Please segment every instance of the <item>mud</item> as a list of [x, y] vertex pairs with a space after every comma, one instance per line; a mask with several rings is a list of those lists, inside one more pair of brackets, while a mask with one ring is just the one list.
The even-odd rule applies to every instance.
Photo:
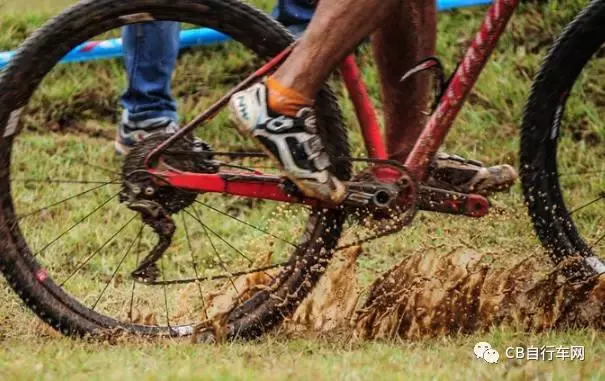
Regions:
[[506, 326], [525, 331], [538, 331], [579, 327], [605, 328], [605, 276], [574, 283], [568, 282], [561, 274], [561, 269], [553, 269], [544, 275], [543, 257], [530, 257], [511, 267], [497, 268], [497, 263], [487, 264], [483, 255], [468, 249], [458, 249], [444, 255], [434, 252], [409, 257], [383, 275], [372, 284], [367, 300], [352, 320], [356, 336], [365, 339], [401, 337], [407, 339], [415, 339], [480, 331], [486, 331], [495, 326]]
[[[444, 253], [443, 248], [429, 249], [409, 256], [375, 280], [365, 291], [359, 286], [356, 262], [362, 248], [354, 247], [337, 254], [328, 271], [311, 294], [300, 305], [293, 316], [283, 323], [280, 332], [293, 332], [324, 333], [343, 328], [354, 337], [361, 340], [401, 338], [413, 340], [485, 331], [497, 326], [505, 326], [520, 330], [537, 332], [546, 330], [584, 327], [605, 328], [605, 276], [573, 283], [564, 279], [560, 268], [547, 268], [543, 256], [532, 256], [513, 265], [503, 266], [484, 255], [468, 248], [456, 248]], [[235, 280], [237, 294], [228, 283], [219, 291], [208, 295], [210, 319], [217, 323], [230, 308], [250, 296], [253, 291], [270, 283], [271, 277], [264, 274], [251, 274]]]

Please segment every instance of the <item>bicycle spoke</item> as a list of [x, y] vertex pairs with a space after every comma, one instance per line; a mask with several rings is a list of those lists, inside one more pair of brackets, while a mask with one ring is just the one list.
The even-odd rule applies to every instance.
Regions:
[[65, 235], [69, 233], [73, 229], [99, 210], [117, 196], [120, 193], [118, 192], [112, 196], [107, 199], [92, 211], [83, 217], [69, 228], [54, 239], [47, 244], [40, 250], [34, 254], [34, 258], [44, 251], [53, 244]]
[[188, 227], [186, 222], [185, 215], [181, 212], [181, 218], [183, 223], [185, 234], [187, 240], [188, 246], [190, 252], [192, 263], [192, 267], [195, 275], [196, 281], [200, 296], [200, 299], [202, 303], [202, 307], [204, 311], [205, 318], [208, 319], [208, 313], [207, 315], [206, 305], [201, 285], [199, 281], [196, 280], [200, 278], [197, 269], [197, 264], [194, 253], [193, 248], [190, 237]]
[[122, 174], [123, 173], [107, 168], [93, 164], [90, 163], [86, 161], [83, 161], [82, 163], [87, 166], [104, 171], [110, 173], [121, 176]]
[[68, 197], [62, 200], [41, 208], [35, 210], [27, 213], [23, 215], [17, 216], [17, 221], [22, 219], [39, 213], [54, 207], [71, 200], [89, 193], [102, 188], [105, 186], [112, 184], [117, 184], [112, 181], [104, 183], [76, 194]]
[[273, 280], [276, 279], [266, 272], [266, 271], [285, 266], [289, 262], [283, 262], [262, 267], [254, 268], [248, 270], [235, 272], [231, 272], [228, 274], [192, 278], [174, 279], [164, 281], [160, 281], [150, 282], [146, 284], [153, 285], [160, 285], [164, 284], [169, 285], [173, 285], [186, 284], [196, 282], [214, 281], [215, 280], [227, 279], [255, 273], [259, 272], [263, 272], [267, 275]]
[[577, 208], [576, 208], [569, 213], [569, 215], [571, 215], [601, 200], [605, 198], [605, 192], [603, 192], [599, 194], [599, 197]]
[[195, 202], [220, 214], [233, 219], [260, 232], [264, 233], [274, 238], [290, 245], [295, 248], [299, 246], [291, 242], [273, 234], [267, 231], [249, 223], [234, 216], [232, 216], [226, 212], [218, 209], [212, 206], [202, 202], [195, 200]]
[[596, 246], [605, 238], [605, 234], [602, 235], [602, 236], [597, 239], [597, 241], [596, 241], [592, 244], [591, 245], [589, 248], [589, 250], [591, 250]]
[[[211, 233], [218, 238], [236, 252], [241, 256], [247, 260], [250, 265], [254, 262], [240, 250], [233, 246], [230, 242], [226, 241], [223, 237], [210, 228], [209, 226], [204, 223], [199, 216], [197, 218], [192, 216], [195, 219], [206, 229]], [[192, 208], [196, 213], [197, 214], [196, 208]]]
[[82, 268], [91, 260], [106, 246], [121, 232], [138, 216], [135, 213], [126, 223], [98, 248], [76, 267], [76, 268], [63, 282], [58, 285], [62, 288], [66, 283], [68, 281]]
[[45, 179], [35, 179], [11, 179], [11, 182], [16, 182], [27, 183], [31, 182], [36, 183], [46, 183], [69, 184], [100, 184], [104, 185], [111, 184], [121, 184], [121, 182], [114, 182], [113, 180], [107, 181], [102, 181], [98, 180], [94, 181], [82, 180], [71, 180], [61, 179], [57, 180]]
[[[132, 283], [131, 294], [129, 310], [130, 323], [132, 324], [133, 322], [133, 313], [134, 295], [136, 284], [137, 283], [135, 278], [133, 277]], [[140, 259], [140, 250], [142, 235], [139, 235], [139, 238], [137, 244], [136, 252], [137, 252], [136, 256], [136, 260], [135, 263], [138, 264]], [[142, 228], [143, 230], [144, 226], [143, 224]]]
[[[214, 244], [214, 243], [208, 232], [206, 225], [198, 218], [189, 212], [188, 210], [184, 209], [185, 212], [200, 224], [205, 235], [214, 253], [218, 260], [220, 266], [226, 273], [231, 274], [231, 273], [226, 266]], [[229, 275], [229, 280], [237, 295], [238, 291], [233, 281], [233, 276]], [[194, 208], [193, 210], [197, 213], [197, 210]]]
[[[170, 322], [170, 318], [168, 304], [167, 290], [167, 286], [164, 282], [163, 286], [164, 300], [166, 315], [167, 326], [171, 328]], [[164, 262], [164, 256], [162, 256], [160, 260], [160, 264], [162, 276], [162, 280], [165, 281]]]
[[144, 225], [142, 225], [137, 235], [128, 248], [118, 264], [110, 279], [107, 281], [105, 286], [95, 302], [91, 308], [93, 310], [94, 310], [109, 286], [117, 274], [123, 263], [129, 254], [134, 244], [140, 237], [142, 233]]

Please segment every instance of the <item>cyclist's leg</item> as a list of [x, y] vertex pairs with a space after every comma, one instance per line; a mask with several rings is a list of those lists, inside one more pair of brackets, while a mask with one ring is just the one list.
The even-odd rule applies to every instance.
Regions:
[[436, 5], [434, 1], [418, 0], [407, 0], [402, 2], [390, 14], [381, 27], [372, 35], [372, 40], [375, 58], [379, 68], [385, 121], [387, 148], [391, 158], [402, 160], [407, 156], [424, 125], [426, 117], [423, 113], [427, 108], [431, 87], [430, 73], [419, 73], [410, 78], [404, 83], [400, 83], [400, 79], [404, 72], [411, 68], [422, 59], [435, 54], [436, 36]]
[[296, 92], [309, 99], [314, 99], [317, 92], [328, 76], [342, 59], [348, 53], [365, 37], [375, 30], [383, 23], [394, 8], [398, 6], [400, 0], [333, 0], [319, 2], [316, 12], [307, 30], [290, 56], [272, 77], [283, 86]]
[[291, 180], [295, 182], [301, 191], [307, 195], [330, 201], [339, 202], [346, 196], [345, 187], [330, 171], [330, 163], [317, 133], [313, 108], [315, 96], [325, 80], [344, 56], [358, 44], [360, 40], [376, 29], [400, 0], [333, 0], [320, 1], [314, 17], [291, 55], [272, 77], [262, 84], [258, 84], [233, 96], [229, 104], [239, 130], [250, 134], [273, 156], [279, 160]]
[[[422, 59], [434, 55], [436, 40], [436, 2], [423, 0], [405, 0], [395, 9], [381, 27], [373, 35], [373, 45], [375, 56], [380, 72], [388, 152], [393, 159], [404, 161], [422, 130], [426, 121], [426, 116], [422, 113], [427, 109], [432, 83], [428, 73], [418, 73], [404, 83], [398, 82], [403, 73], [411, 68]], [[509, 165], [499, 165], [487, 168], [483, 167], [481, 163], [456, 156], [439, 153], [432, 162], [427, 183], [432, 186], [463, 192], [475, 192], [487, 194], [510, 187], [517, 178], [517, 172]]]
[[159, 130], [176, 130], [177, 114], [176, 103], [171, 94], [171, 78], [177, 59], [179, 47], [179, 36], [180, 26], [178, 22], [162, 21], [156, 21], [126, 26], [122, 30], [124, 53], [124, 59], [128, 80], [127, 88], [121, 97], [121, 103], [124, 109], [116, 140], [116, 150], [120, 153], [127, 153], [129, 148], [148, 134]]

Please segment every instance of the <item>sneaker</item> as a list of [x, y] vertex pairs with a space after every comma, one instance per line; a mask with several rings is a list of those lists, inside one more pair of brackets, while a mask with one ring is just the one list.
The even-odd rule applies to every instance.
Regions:
[[152, 135], [158, 133], [168, 133], [172, 134], [177, 132], [179, 128], [178, 124], [170, 119], [164, 118], [159, 118], [136, 123], [136, 126], [123, 118], [123, 119], [118, 128], [114, 145], [118, 155], [127, 155], [134, 146], [138, 143]]
[[510, 188], [514, 183], [518, 177], [516, 170], [511, 166], [506, 164], [489, 167], [485, 167], [481, 162], [465, 159], [459, 156], [442, 153], [438, 153], [429, 170], [429, 176], [426, 182], [426, 185], [437, 188], [450, 190], [463, 193], [476, 193], [486, 196], [495, 192], [504, 191]]
[[262, 82], [251, 87], [233, 95], [229, 102], [232, 117], [240, 133], [251, 136], [258, 142], [266, 153], [279, 162], [289, 179], [296, 184], [300, 191], [307, 196], [316, 198], [326, 202], [340, 203], [346, 195], [346, 189], [343, 183], [327, 169], [331, 166], [330, 160], [317, 133], [315, 111], [310, 108], [302, 108], [295, 117], [280, 115], [269, 110], [267, 104], [267, 88]]

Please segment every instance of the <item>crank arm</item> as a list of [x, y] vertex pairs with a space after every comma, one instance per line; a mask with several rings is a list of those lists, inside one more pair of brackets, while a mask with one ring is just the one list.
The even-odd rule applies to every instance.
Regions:
[[489, 201], [484, 197], [478, 194], [468, 194], [420, 185], [418, 191], [417, 206], [419, 210], [431, 211], [435, 212], [460, 215], [464, 215], [477, 218], [485, 216], [489, 210]]

